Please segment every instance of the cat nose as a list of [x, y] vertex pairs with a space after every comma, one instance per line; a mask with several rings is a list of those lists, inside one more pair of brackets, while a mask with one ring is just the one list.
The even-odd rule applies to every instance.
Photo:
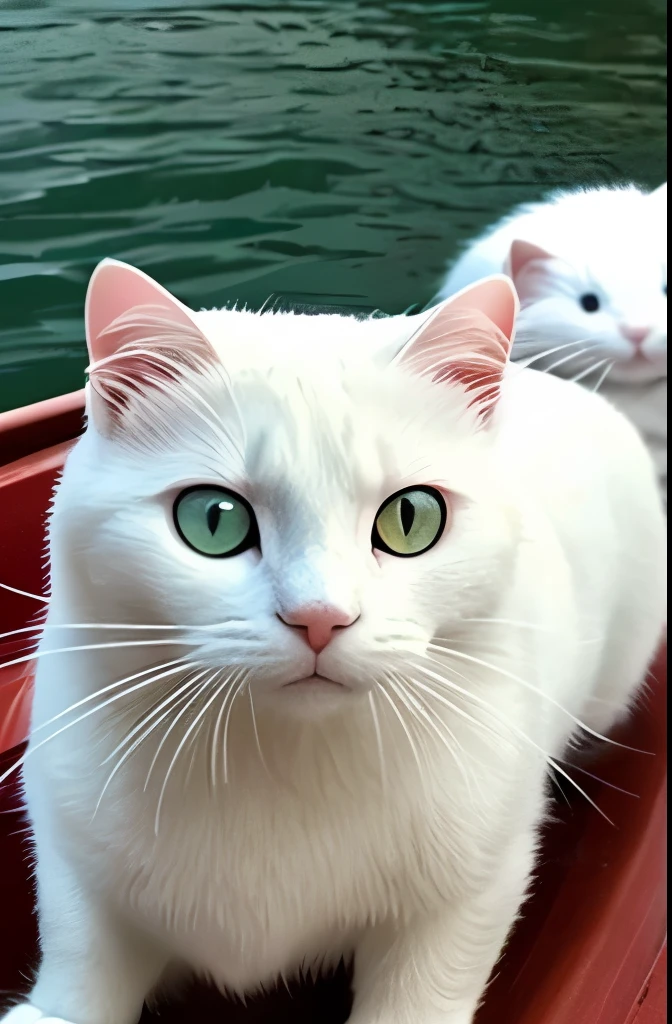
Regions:
[[649, 327], [633, 326], [625, 324], [620, 329], [623, 336], [637, 348], [641, 347], [649, 333]]
[[283, 610], [283, 615], [278, 614], [278, 618], [287, 625], [296, 629], [305, 630], [305, 640], [317, 655], [328, 645], [332, 638], [335, 630], [346, 628], [356, 622], [360, 615], [359, 611], [352, 613], [333, 605], [317, 604], [306, 604], [287, 611]]

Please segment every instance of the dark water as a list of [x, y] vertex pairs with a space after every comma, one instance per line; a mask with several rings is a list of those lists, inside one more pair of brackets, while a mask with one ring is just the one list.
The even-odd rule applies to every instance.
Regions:
[[650, 187], [665, 177], [665, 0], [488, 0], [484, 2], [268, 0], [228, 3], [187, 0], [0, 0], [0, 219], [0, 410], [80, 387], [85, 360], [82, 308], [87, 279], [96, 262], [108, 254], [139, 265], [197, 309], [237, 299], [258, 306], [271, 294], [397, 312], [431, 297], [445, 261], [462, 241], [513, 205], [557, 186], [633, 179]]

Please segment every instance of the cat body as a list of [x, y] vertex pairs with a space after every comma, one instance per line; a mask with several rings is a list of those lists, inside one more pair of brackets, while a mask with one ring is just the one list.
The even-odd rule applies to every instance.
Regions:
[[[29, 1024], [52, 1017], [75, 1024], [136, 1024], [144, 997], [184, 967], [240, 995], [285, 977], [354, 956], [354, 1001], [350, 1024], [469, 1024], [528, 888], [547, 797], [548, 758], [559, 757], [579, 723], [601, 735], [627, 709], [659, 641], [664, 619], [664, 523], [650, 460], [631, 425], [605, 402], [570, 383], [505, 363], [515, 320], [515, 295], [505, 278], [485, 282], [430, 314], [381, 320], [222, 311], [192, 314], [133, 268], [106, 261], [93, 277], [87, 315], [93, 362], [87, 400], [89, 426], [67, 459], [50, 518], [51, 600], [38, 660], [31, 741], [24, 768], [27, 806], [35, 836], [43, 963], [29, 1002], [9, 1012], [4, 1024]], [[209, 482], [243, 496], [257, 517], [258, 544], [230, 557], [204, 557], [183, 542], [178, 497]], [[380, 507], [402, 488], [417, 504], [445, 494], [444, 530], [415, 558], [386, 552]], [[157, 300], [163, 306], [159, 328], [130, 318], [131, 348], [122, 347], [108, 327]]]
[[447, 274], [439, 295], [444, 299], [488, 274], [503, 272], [512, 276], [522, 303], [513, 358], [595, 388], [628, 417], [642, 433], [656, 464], [661, 490], [666, 501], [667, 468], [667, 185], [648, 194], [633, 186], [621, 188], [599, 188], [557, 193], [544, 202], [521, 206], [468, 247]]

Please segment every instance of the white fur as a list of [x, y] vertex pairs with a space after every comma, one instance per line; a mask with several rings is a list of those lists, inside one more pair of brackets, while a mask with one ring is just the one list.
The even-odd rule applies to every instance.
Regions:
[[[355, 958], [355, 999], [350, 1024], [469, 1024], [527, 889], [546, 800], [547, 755], [561, 756], [578, 719], [601, 733], [625, 710], [654, 652], [664, 620], [664, 525], [649, 458], [630, 425], [603, 400], [557, 378], [510, 368], [494, 421], [484, 429], [460, 388], [415, 376], [401, 364], [381, 368], [373, 354], [400, 347], [422, 321], [208, 312], [195, 317], [227, 371], [185, 378], [202, 399], [129, 403], [126, 425], [108, 437], [91, 422], [67, 460], [50, 519], [51, 601], [37, 671], [31, 743], [24, 770], [27, 805], [35, 834], [43, 963], [30, 1000], [40, 1012], [80, 1024], [135, 1024], [147, 993], [175, 967], [186, 966], [239, 993], [352, 953]], [[172, 526], [170, 506], [181, 487], [213, 480], [247, 495], [259, 519], [263, 548], [228, 559], [205, 559], [183, 545]], [[414, 482], [444, 487], [452, 507], [452, 524], [436, 546], [418, 558], [399, 559], [370, 550], [375, 511], [387, 495]], [[107, 685], [183, 656], [199, 667], [204, 693], [169, 733], [145, 786], [151, 763], [173, 717], [167, 716], [110, 778], [138, 721], [186, 677], [168, 674], [102, 707], [116, 689], [68, 711]], [[362, 616], [317, 655], [318, 671], [346, 687], [281, 689], [284, 682], [315, 672], [314, 653], [275, 613], [295, 600], [337, 601]], [[216, 740], [214, 785], [210, 780], [215, 721], [231, 685], [216, 696], [222, 670], [247, 669], [247, 680]], [[91, 622], [180, 626], [175, 630], [61, 628]], [[46, 654], [49, 650], [113, 641], [162, 643]], [[4, 1018], [6, 1024], [43, 1019], [22, 1006]], [[156, 816], [170, 762], [184, 737], [188, 742], [175, 763]], [[198, 730], [194, 713], [215, 697]], [[456, 653], [427, 648], [433, 640]]]
[[[521, 311], [513, 359], [532, 359], [536, 369], [549, 369], [566, 378], [580, 378], [587, 387], [595, 387], [635, 424], [645, 438], [656, 464], [662, 493], [666, 499], [667, 473], [667, 296], [667, 189], [664, 185], [649, 195], [632, 186], [623, 188], [599, 188], [553, 195], [545, 202], [520, 207], [468, 247], [449, 272], [439, 294], [444, 298], [489, 274], [506, 271], [513, 241], [522, 240], [543, 248], [553, 258], [531, 264], [523, 281], [515, 281], [521, 295]], [[630, 327], [648, 328], [640, 358], [634, 359], [633, 347], [621, 331]], [[587, 313], [578, 302], [581, 294], [595, 292], [602, 303], [599, 312]], [[546, 359], [538, 358], [542, 352], [550, 352]]]

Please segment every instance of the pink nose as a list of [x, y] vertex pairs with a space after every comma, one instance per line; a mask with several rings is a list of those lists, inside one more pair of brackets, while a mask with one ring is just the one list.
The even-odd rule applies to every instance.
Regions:
[[637, 348], [641, 347], [649, 333], [649, 328], [639, 326], [621, 325], [620, 329], [623, 336]]
[[359, 618], [359, 614], [353, 615], [335, 606], [319, 604], [307, 604], [290, 610], [278, 616], [286, 625], [298, 629], [305, 630], [305, 637], [309, 645], [316, 653], [320, 653], [329, 643], [332, 639], [334, 630], [344, 628], [352, 624]]

